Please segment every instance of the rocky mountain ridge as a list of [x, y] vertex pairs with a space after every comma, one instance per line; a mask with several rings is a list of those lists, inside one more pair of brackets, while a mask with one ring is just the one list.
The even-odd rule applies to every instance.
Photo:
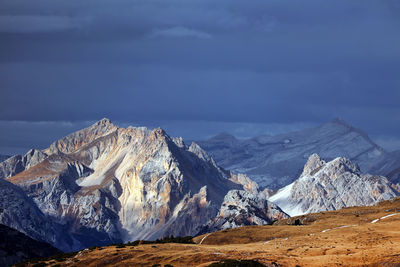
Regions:
[[16, 155], [8, 158], [1, 162], [0, 163], [0, 179], [1, 179], [13, 176], [28, 169], [44, 160], [48, 155], [39, 150], [31, 149], [24, 155]]
[[63, 250], [69, 250], [74, 241], [68, 234], [64, 234], [66, 229], [62, 224], [58, 224], [48, 219], [47, 217], [25, 193], [21, 188], [7, 181], [0, 179], [0, 223], [12, 228], [16, 229], [36, 240], [43, 241], [54, 244], [57, 243], [59, 248]]
[[375, 176], [367, 174], [362, 174], [359, 167], [346, 158], [339, 157], [329, 162], [322, 160], [317, 154], [313, 154], [309, 158], [300, 177], [296, 181], [281, 189], [274, 195], [268, 199], [278, 205], [284, 211], [291, 216], [330, 210], [337, 210], [345, 207], [356, 206], [366, 206], [373, 205], [381, 201], [390, 199], [399, 195], [399, 189], [382, 176]]
[[220, 209], [216, 217], [208, 222], [202, 229], [201, 233], [212, 232], [231, 228], [235, 228], [246, 225], [265, 225], [277, 220], [284, 219], [290, 217], [275, 204], [269, 201], [267, 195], [262, 193], [263, 192], [251, 193], [240, 190], [231, 190], [225, 197]]
[[264, 135], [245, 140], [240, 140], [226, 133], [218, 135], [208, 140], [196, 142], [212, 156], [218, 164], [224, 168], [247, 175], [261, 186], [276, 190], [293, 182], [301, 173], [302, 168], [311, 154], [316, 153], [322, 157], [331, 160], [337, 157], [345, 157], [358, 164], [363, 172], [386, 176], [394, 183], [400, 182], [400, 157], [396, 157], [394, 153], [388, 153], [377, 145], [362, 131], [349, 125], [340, 119], [335, 119], [317, 127], [289, 133], [285, 133], [272, 136]]
[[[25, 155], [15, 156], [0, 164], [1, 185], [0, 190], [0, 223], [10, 226], [36, 239], [45, 241], [65, 251], [76, 250], [95, 245], [125, 242], [140, 239], [155, 239], [170, 235], [183, 236], [241, 226], [263, 224], [292, 215], [355, 205], [370, 205], [381, 199], [387, 199], [398, 194], [395, 187], [383, 177], [363, 175], [358, 167], [346, 159], [338, 159], [330, 164], [313, 155], [308, 161], [299, 180], [275, 194], [270, 188], [261, 191], [257, 183], [244, 174], [235, 174], [222, 168], [196, 143], [187, 146], [181, 138], [171, 137], [159, 128], [152, 130], [142, 127], [121, 128], [113, 124], [106, 118], [87, 128], [78, 131], [56, 141], [43, 151], [31, 150]], [[288, 145], [292, 157], [305, 147], [296, 148], [299, 141], [284, 139], [282, 145]], [[357, 144], [363, 144], [365, 138], [351, 131], [347, 137]], [[284, 153], [279, 151], [273, 158], [281, 165], [285, 162]], [[370, 152], [374, 155], [379, 148], [374, 147]], [[366, 191], [360, 195], [360, 188], [366, 187]], [[273, 145], [260, 139], [266, 146]], [[360, 153], [362, 159], [368, 154]], [[306, 152], [310, 149], [306, 141]], [[344, 140], [339, 146], [346, 146]]]
[[[256, 197], [258, 185], [243, 175], [236, 175], [219, 167], [210, 156], [195, 143], [187, 147], [181, 138], [171, 138], [161, 129], [150, 130], [143, 127], [135, 127], [121, 128], [114, 125], [106, 118], [91, 126], [67, 136], [55, 142], [48, 148], [42, 151], [33, 150], [23, 156], [18, 156], [2, 165], [4, 183], [13, 183], [9, 187], [18, 189], [18, 199], [25, 199], [38, 215], [32, 215], [33, 219], [37, 217], [45, 219], [52, 224], [47, 227], [50, 234], [42, 233], [37, 237], [65, 250], [73, 250], [95, 245], [102, 245], [142, 239], [154, 239], [170, 235], [178, 236], [193, 235], [200, 231], [204, 225], [217, 216], [226, 195], [232, 190], [245, 194], [246, 190]], [[19, 214], [17, 206], [6, 207], [12, 198], [7, 196], [2, 201], [3, 209], [0, 213], [0, 218], [5, 214], [11, 214], [10, 219], [1, 222], [32, 236], [28, 226], [33, 224], [28, 218], [19, 219], [24, 214]], [[51, 235], [52, 232], [64, 232], [66, 237], [59, 239]], [[267, 218], [276, 219], [284, 215], [275, 211]], [[40, 221], [33, 227], [40, 230]], [[259, 216], [267, 216], [268, 210], [263, 210], [264, 214]], [[20, 216], [14, 218], [14, 213]]]

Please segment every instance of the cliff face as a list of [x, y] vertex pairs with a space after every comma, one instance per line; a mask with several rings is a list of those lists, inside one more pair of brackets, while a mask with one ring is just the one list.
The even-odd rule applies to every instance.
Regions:
[[[193, 235], [199, 232], [202, 226], [217, 215], [225, 196], [231, 190], [246, 190], [255, 194], [258, 189], [258, 185], [243, 175], [235, 175], [222, 169], [194, 142], [188, 148], [180, 138], [171, 138], [161, 129], [150, 130], [142, 127], [119, 128], [105, 118], [92, 126], [60, 139], [42, 152], [47, 157], [6, 180], [22, 189], [28, 198], [32, 200], [41, 212], [54, 223], [62, 225], [67, 228], [66, 232], [74, 240], [69, 249], [77, 249], [89, 246], [141, 239], [154, 239], [173, 234], [177, 236]], [[59, 240], [51, 243], [61, 248]]]
[[364, 206], [373, 205], [380, 201], [389, 199], [399, 195], [398, 189], [383, 176], [375, 176], [367, 174], [362, 174], [359, 167], [346, 158], [337, 158], [329, 162], [323, 160], [316, 154], [312, 154], [308, 160], [300, 177], [293, 183], [279, 190], [276, 194], [269, 198], [269, 200], [280, 206], [282, 210], [292, 216], [315, 212], [340, 209], [344, 207], [355, 206]]
[[53, 244], [57, 244], [60, 249], [69, 250], [74, 246], [74, 241], [65, 231], [65, 227], [50, 220], [46, 216], [26, 194], [18, 187], [6, 181], [0, 179], [0, 223], [19, 230], [21, 232], [39, 241], [45, 241]]
[[217, 216], [209, 221], [202, 229], [202, 233], [215, 231], [225, 229], [239, 227], [245, 225], [264, 225], [274, 221], [290, 217], [275, 204], [267, 200], [267, 195], [263, 193], [250, 193], [243, 190], [231, 190], [225, 197]]
[[18, 155], [7, 158], [0, 162], [0, 179], [10, 177], [22, 172], [39, 163], [44, 160], [47, 156], [47, 154], [35, 149], [31, 149], [24, 155]]

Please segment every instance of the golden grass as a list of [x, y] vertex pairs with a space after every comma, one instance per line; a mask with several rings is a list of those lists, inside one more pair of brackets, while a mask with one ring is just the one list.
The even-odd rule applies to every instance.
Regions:
[[[384, 219], [372, 224], [371, 221], [389, 214], [400, 213], [400, 198], [393, 201], [387, 201], [373, 207], [360, 207], [348, 208], [337, 211], [319, 213], [296, 217], [305, 221], [307, 225], [297, 226], [291, 225], [296, 218], [284, 220], [272, 226], [252, 226], [216, 232], [208, 235], [201, 244], [154, 244], [120, 248], [110, 246], [99, 249], [87, 250], [81, 252], [61, 264], [63, 266], [151, 266], [155, 264], [179, 266], [206, 266], [213, 262], [228, 258], [237, 259], [252, 259], [267, 264], [275, 262], [283, 266], [400, 266], [400, 214]], [[199, 243], [206, 235], [195, 237], [194, 242]], [[342, 228], [336, 227], [354, 225], [354, 226]]]

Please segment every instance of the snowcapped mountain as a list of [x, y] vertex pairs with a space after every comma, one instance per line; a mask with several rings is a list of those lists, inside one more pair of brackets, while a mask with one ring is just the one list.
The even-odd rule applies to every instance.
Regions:
[[329, 160], [339, 157], [346, 157], [358, 164], [363, 172], [384, 175], [395, 182], [400, 181], [400, 158], [388, 153], [371, 141], [367, 135], [360, 130], [350, 126], [338, 118], [314, 128], [272, 136], [264, 135], [245, 140], [239, 140], [232, 136], [225, 133], [212, 138], [206, 141], [201, 141], [197, 143], [212, 156], [218, 164], [227, 169], [246, 174], [261, 186], [276, 190], [294, 181], [301, 173], [302, 168], [311, 154], [316, 153]]
[[45, 215], [36, 205], [20, 188], [7, 181], [0, 179], [0, 223], [18, 230], [23, 233], [39, 241], [46, 241], [53, 244], [57, 244], [59, 249], [66, 250], [71, 250], [74, 242], [70, 236], [65, 233], [63, 225], [49, 221]]
[[280, 208], [291, 216], [295, 216], [304, 214], [329, 210], [335, 210], [351, 206], [364, 206], [373, 205], [380, 201], [386, 200], [400, 195], [398, 189], [383, 176], [375, 176], [367, 174], [362, 174], [358, 166], [345, 158], [340, 157], [328, 162], [323, 161], [317, 154], [312, 154], [308, 160], [301, 175], [296, 181], [281, 189], [276, 194], [268, 199], [280, 207]]
[[[90, 246], [142, 239], [154, 239], [173, 234], [177, 236], [194, 235], [208, 222], [218, 214], [225, 197], [231, 190], [239, 190], [237, 194], [255, 193], [258, 189], [258, 185], [244, 175], [235, 175], [221, 168], [195, 142], [186, 147], [181, 138], [172, 138], [161, 129], [150, 130], [143, 127], [120, 128], [114, 125], [106, 118], [87, 128], [67, 136], [55, 142], [43, 151], [30, 151], [26, 156], [19, 156], [6, 161], [2, 168], [6, 183], [11, 182], [14, 188], [22, 189], [14, 198], [26, 200], [38, 215], [33, 214], [32, 218], [43, 217], [55, 225], [62, 225], [70, 238], [69, 248], [65, 249], [65, 244], [46, 234], [39, 235], [42, 239], [64, 250], [78, 249]], [[2, 222], [32, 236], [26, 229], [30, 223], [29, 218], [24, 218], [24, 224], [17, 225], [17, 218]], [[263, 206], [262, 214], [250, 213], [254, 217], [258, 216], [264, 220], [254, 221], [263, 223], [265, 218], [276, 219], [282, 216], [278, 211], [268, 215], [268, 209]], [[0, 210], [0, 215], [9, 212], [8, 204], [12, 197], [1, 199], [4, 210]], [[35, 228], [41, 229], [39, 221]]]

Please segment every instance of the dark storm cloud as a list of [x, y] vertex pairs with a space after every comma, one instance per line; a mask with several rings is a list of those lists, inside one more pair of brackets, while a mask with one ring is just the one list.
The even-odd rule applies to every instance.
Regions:
[[49, 121], [76, 121], [95, 120], [106, 116], [121, 122], [141, 122], [149, 126], [159, 121], [190, 121], [199, 122], [210, 121], [209, 128], [215, 128], [214, 122], [266, 124], [277, 123], [286, 124], [303, 122], [316, 123], [323, 122], [338, 116], [374, 135], [396, 135], [400, 129], [400, 108], [398, 104], [400, 81], [398, 74], [400, 66], [400, 4], [394, 0], [339, 0], [333, 1], [311, 0], [299, 1], [279, 0], [255, 0], [250, 2], [242, 0], [173, 0], [163, 1], [155, 0], [77, 1], [40, 0], [36, 1], [15, 0], [2, 2], [0, 9], [0, 120]]

